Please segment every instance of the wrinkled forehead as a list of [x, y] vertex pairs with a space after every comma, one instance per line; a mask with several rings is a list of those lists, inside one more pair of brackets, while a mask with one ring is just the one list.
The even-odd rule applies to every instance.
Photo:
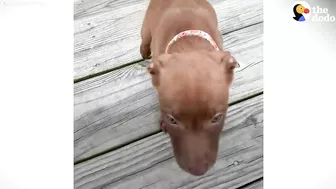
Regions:
[[184, 114], [198, 115], [207, 116], [211, 116], [217, 112], [226, 109], [228, 96], [228, 93], [225, 87], [215, 88], [219, 86], [209, 84], [205, 84], [196, 83], [188, 85], [182, 85], [176, 83], [172, 86], [168, 87], [163, 90], [159, 92], [160, 105], [163, 109], [165, 111], [179, 115]]
[[224, 66], [222, 66], [208, 57], [203, 55], [198, 58], [195, 56], [182, 57], [182, 56], [173, 58], [168, 63], [164, 65], [164, 69], [162, 69], [159, 77], [160, 83], [157, 89], [158, 89], [160, 101], [160, 106], [171, 111], [178, 112], [208, 112], [217, 111], [226, 105], [228, 93], [228, 86], [224, 72]]

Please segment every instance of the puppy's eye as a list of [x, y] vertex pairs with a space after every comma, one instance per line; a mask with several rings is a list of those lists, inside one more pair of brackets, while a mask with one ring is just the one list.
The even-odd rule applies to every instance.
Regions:
[[177, 124], [177, 122], [175, 118], [173, 116], [169, 115], [167, 117], [170, 124]]
[[222, 114], [219, 114], [215, 115], [212, 119], [212, 123], [215, 123], [220, 121], [222, 117]]

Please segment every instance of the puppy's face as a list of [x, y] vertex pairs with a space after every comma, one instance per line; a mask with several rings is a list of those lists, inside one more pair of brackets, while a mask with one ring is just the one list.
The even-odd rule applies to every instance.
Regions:
[[220, 133], [223, 127], [228, 105], [229, 87], [233, 79], [233, 71], [237, 64], [235, 60], [229, 52], [217, 51], [219, 52], [199, 52], [168, 54], [164, 54], [154, 60], [148, 67], [149, 72], [152, 77], [152, 82], [158, 93], [163, 125], [162, 125], [169, 135], [171, 139], [175, 157], [179, 166], [184, 170], [194, 175], [203, 175], [215, 162], [217, 158], [218, 146]]

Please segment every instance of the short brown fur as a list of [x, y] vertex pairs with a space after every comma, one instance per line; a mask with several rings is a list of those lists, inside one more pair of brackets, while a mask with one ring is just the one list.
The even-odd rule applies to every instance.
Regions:
[[[151, 0], [144, 21], [141, 32], [142, 41], [140, 51], [143, 58], [149, 58], [152, 53], [153, 62], [148, 66], [148, 70], [152, 77], [152, 82], [158, 94], [162, 119], [161, 128], [168, 133], [171, 139], [175, 157], [179, 166], [184, 170], [194, 175], [203, 175], [216, 161], [218, 150], [219, 135], [223, 127], [228, 106], [229, 88], [233, 79], [233, 71], [237, 64], [235, 60], [229, 52], [223, 50], [221, 33], [218, 29], [216, 14], [211, 5], [205, 0]], [[190, 29], [206, 31], [212, 37], [219, 47], [220, 51], [216, 51], [207, 40], [199, 37], [190, 36], [182, 38], [171, 45], [168, 53], [164, 52], [170, 40], [177, 34], [185, 30], [192, 30]]]

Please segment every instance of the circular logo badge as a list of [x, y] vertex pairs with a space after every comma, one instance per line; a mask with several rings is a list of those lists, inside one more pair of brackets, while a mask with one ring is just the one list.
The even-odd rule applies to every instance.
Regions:
[[293, 19], [299, 22], [304, 22], [306, 21], [310, 18], [312, 10], [310, 6], [307, 2], [303, 1], [298, 1], [292, 6], [293, 8]]

